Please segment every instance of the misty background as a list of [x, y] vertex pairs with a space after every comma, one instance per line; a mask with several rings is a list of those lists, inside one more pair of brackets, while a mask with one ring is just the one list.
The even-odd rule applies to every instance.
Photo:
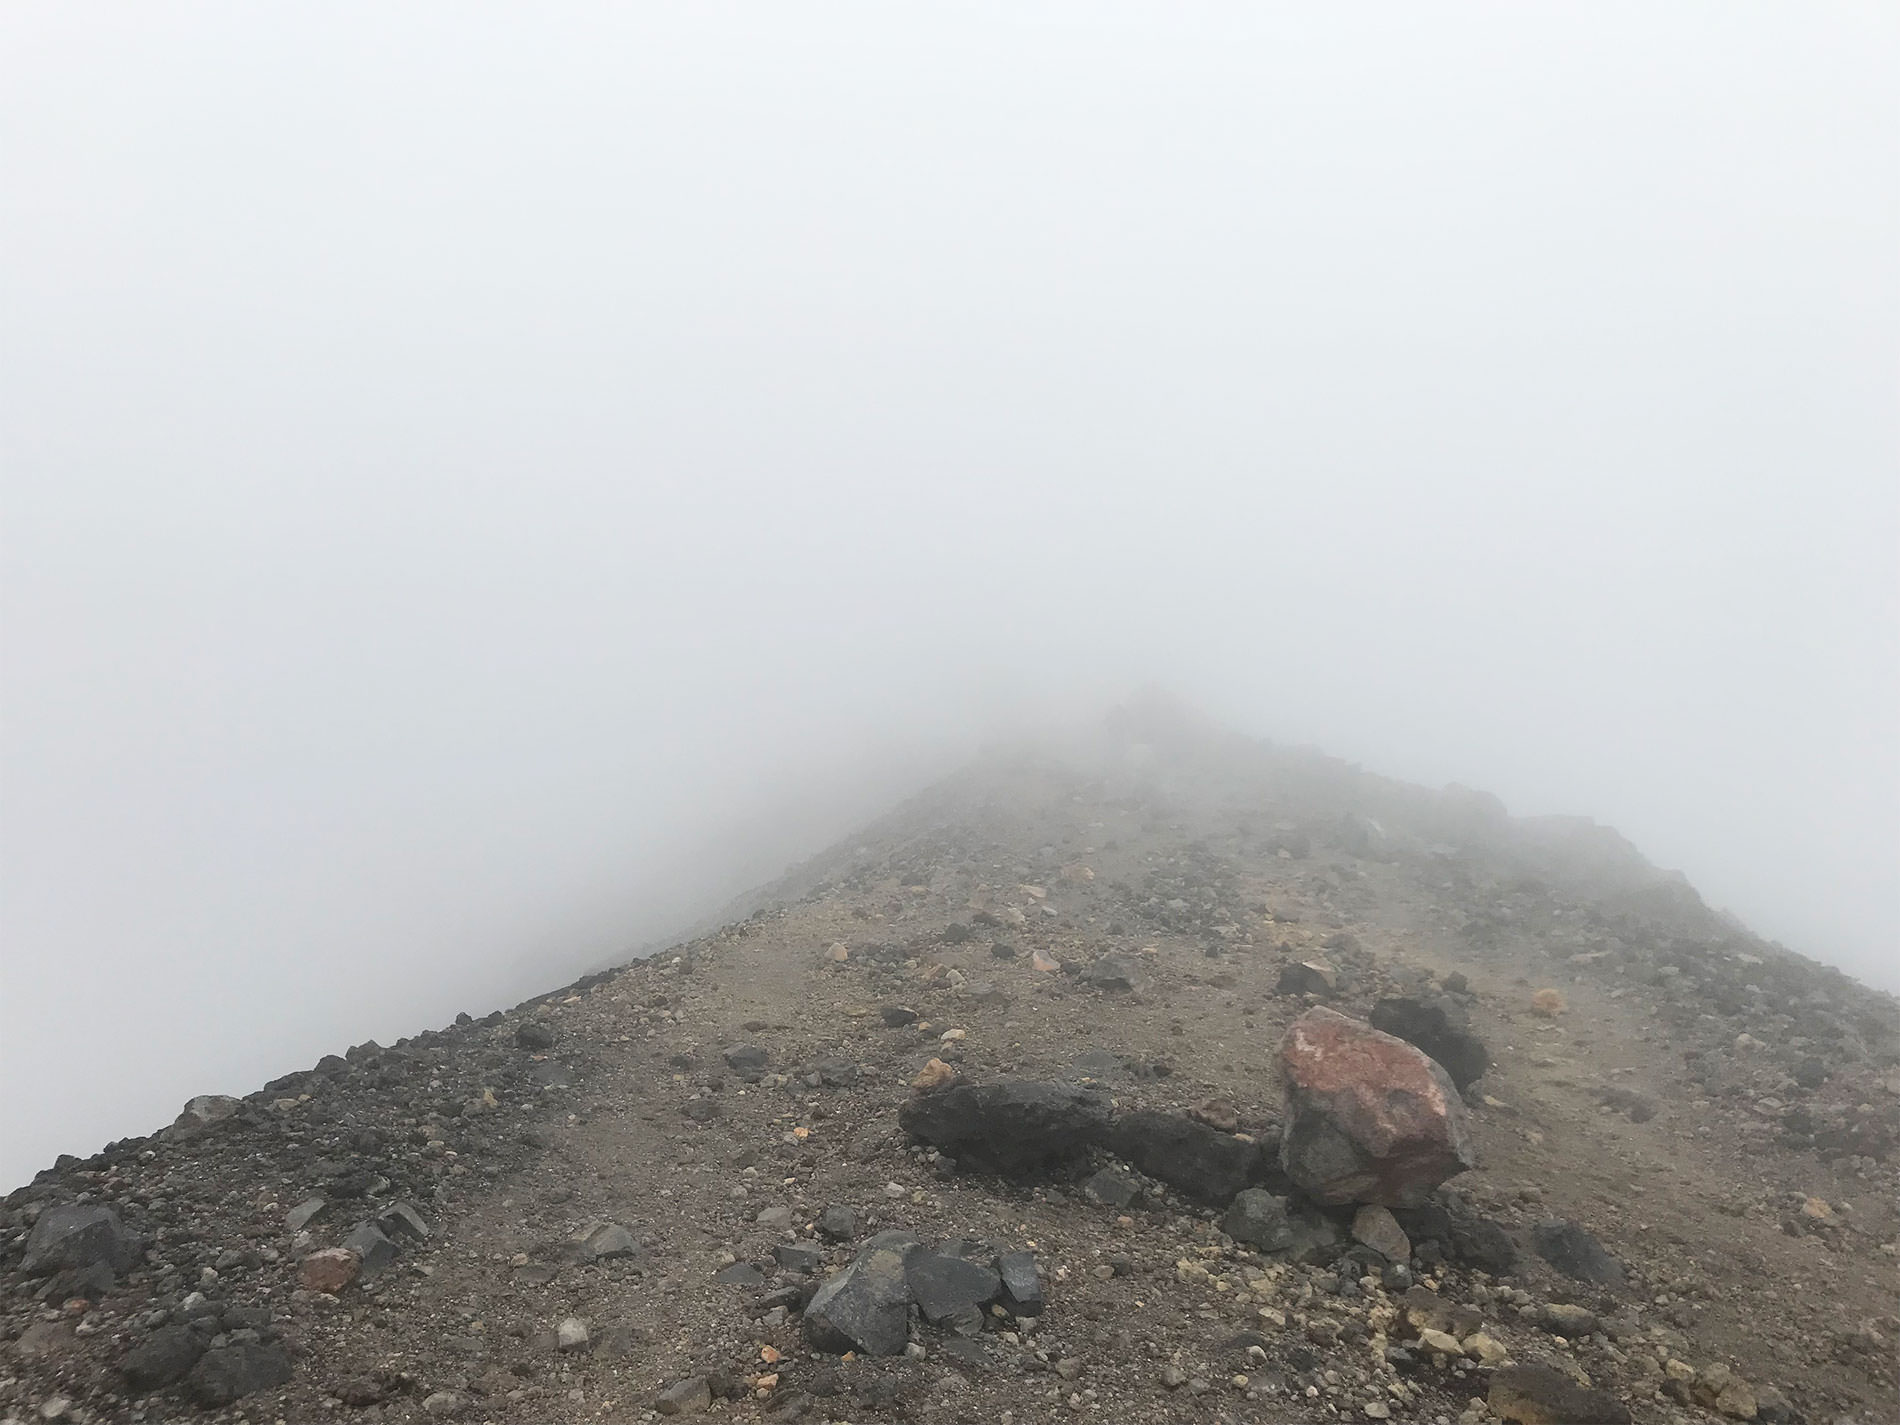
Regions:
[[0, 475], [4, 475], [0, 1183], [168, 1121], [191, 1093], [243, 1092], [326, 1053], [512, 1002], [673, 932], [1013, 729], [1093, 716], [1149, 680], [1249, 733], [1318, 745], [1388, 775], [1491, 789], [1515, 812], [1592, 814], [1764, 933], [1885, 987], [1900, 988], [1900, 589], [1900, 10], [1890, 4], [1601, 6], [649, 5], [626, 7], [9, 5], [0, 18]]

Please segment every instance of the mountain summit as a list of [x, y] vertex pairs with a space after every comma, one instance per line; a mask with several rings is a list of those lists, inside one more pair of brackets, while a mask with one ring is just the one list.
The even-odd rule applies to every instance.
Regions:
[[584, 1422], [701, 1414], [728, 1421], [1515, 1422], [1522, 1424], [1893, 1421], [1900, 1322], [1900, 1012], [1893, 999], [1739, 928], [1612, 831], [1578, 818], [1514, 818], [1483, 792], [1405, 786], [1313, 752], [1235, 737], [1152, 700], [1123, 710], [1084, 755], [1029, 751], [987, 757], [747, 898], [720, 927], [650, 958], [393, 1045], [359, 1044], [240, 1099], [194, 1098], [171, 1127], [47, 1169], [0, 1210], [0, 1420]]

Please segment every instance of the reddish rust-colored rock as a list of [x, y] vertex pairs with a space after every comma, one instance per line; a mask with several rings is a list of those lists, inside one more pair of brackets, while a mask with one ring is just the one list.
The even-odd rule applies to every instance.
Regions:
[[358, 1277], [360, 1259], [354, 1250], [339, 1247], [320, 1250], [309, 1255], [301, 1262], [298, 1275], [299, 1285], [308, 1290], [330, 1295], [339, 1293]]
[[1317, 1007], [1293, 1022], [1279, 1048], [1278, 1063], [1286, 1099], [1280, 1161], [1290, 1180], [1310, 1197], [1325, 1204], [1374, 1203], [1389, 1206], [1418, 1206], [1441, 1182], [1476, 1165], [1464, 1105], [1444, 1070], [1416, 1047], [1334, 1011]]

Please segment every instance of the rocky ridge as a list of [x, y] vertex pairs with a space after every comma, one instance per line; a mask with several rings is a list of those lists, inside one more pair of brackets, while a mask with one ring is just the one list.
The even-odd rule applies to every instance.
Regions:
[[1399, 786], [1322, 757], [1136, 716], [1086, 766], [1038, 755], [992, 761], [952, 780], [764, 890], [720, 928], [661, 955], [388, 1047], [364, 1043], [241, 1099], [194, 1098], [169, 1129], [54, 1165], [0, 1208], [0, 1420], [591, 1421], [702, 1414], [743, 1421], [1170, 1421], [1869, 1422], [1895, 1419], [1900, 1285], [1900, 1018], [1891, 999], [1731, 925], [1601, 827], [1510, 818], [1488, 797]]

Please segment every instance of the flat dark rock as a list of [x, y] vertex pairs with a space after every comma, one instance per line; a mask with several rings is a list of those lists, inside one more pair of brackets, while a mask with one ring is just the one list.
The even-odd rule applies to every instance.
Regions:
[[910, 1098], [899, 1111], [899, 1123], [907, 1133], [972, 1163], [1007, 1173], [1025, 1172], [1077, 1155], [1101, 1136], [1110, 1125], [1110, 1103], [1104, 1094], [1066, 1084], [1021, 1080], [1004, 1080], [975, 1084], [961, 1084]]
[[1623, 1267], [1603, 1247], [1593, 1234], [1577, 1222], [1564, 1219], [1553, 1219], [1536, 1224], [1532, 1230], [1532, 1244], [1537, 1253], [1564, 1275], [1597, 1285], [1620, 1288], [1625, 1282]]
[[1281, 1182], [1274, 1156], [1264, 1144], [1224, 1133], [1183, 1116], [1150, 1111], [1139, 1111], [1118, 1116], [1105, 1138], [1108, 1148], [1143, 1172], [1196, 1199], [1224, 1205], [1245, 1188], [1256, 1185], [1275, 1186]]

